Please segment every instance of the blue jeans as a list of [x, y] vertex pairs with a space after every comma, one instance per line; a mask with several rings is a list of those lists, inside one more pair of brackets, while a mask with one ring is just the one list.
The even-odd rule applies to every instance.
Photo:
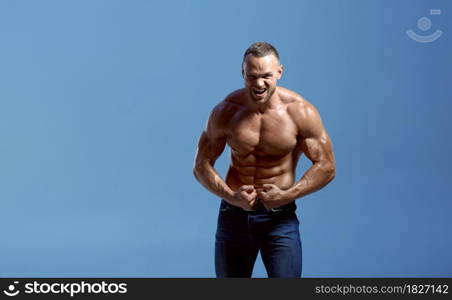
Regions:
[[254, 265], [259, 250], [269, 278], [270, 277], [301, 277], [302, 255], [299, 228], [299, 222], [295, 212], [296, 206], [294, 202], [271, 211], [263, 210], [248, 212], [238, 207], [232, 206], [222, 199], [218, 219], [215, 248], [215, 261], [216, 277], [251, 277]]

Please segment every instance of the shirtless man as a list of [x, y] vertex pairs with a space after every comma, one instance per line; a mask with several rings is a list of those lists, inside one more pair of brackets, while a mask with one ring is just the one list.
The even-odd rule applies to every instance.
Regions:
[[[194, 175], [203, 186], [222, 199], [218, 219], [215, 248], [215, 265], [217, 277], [251, 277], [257, 254], [261, 250], [261, 256], [269, 277], [301, 277], [301, 246], [295, 200], [322, 188], [335, 177], [335, 160], [330, 139], [323, 125], [319, 114], [315, 107], [296, 93], [277, 85], [277, 81], [281, 78], [283, 71], [277, 50], [267, 42], [253, 43], [244, 54], [242, 65], [242, 73], [246, 87], [233, 92], [214, 108], [199, 141], [194, 168]], [[231, 162], [225, 181], [220, 176], [214, 168], [215, 161], [224, 150], [226, 142], [231, 149]], [[302, 153], [313, 163], [299, 181], [295, 182], [295, 171], [297, 163]]]

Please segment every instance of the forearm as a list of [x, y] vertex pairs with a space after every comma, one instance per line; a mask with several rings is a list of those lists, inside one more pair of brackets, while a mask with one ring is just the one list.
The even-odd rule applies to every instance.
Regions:
[[331, 181], [335, 178], [335, 167], [334, 163], [330, 162], [319, 162], [313, 164], [305, 173], [300, 180], [287, 190], [287, 197], [292, 201], [321, 189]]
[[194, 175], [199, 182], [207, 189], [219, 197], [224, 199], [229, 202], [230, 202], [233, 197], [234, 193], [230, 187], [226, 183], [216, 171], [210, 163], [206, 162], [202, 163], [196, 165], [194, 169]]

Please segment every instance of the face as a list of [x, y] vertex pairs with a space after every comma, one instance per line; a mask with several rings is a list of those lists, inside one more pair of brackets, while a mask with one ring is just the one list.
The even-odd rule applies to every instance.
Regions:
[[276, 89], [277, 80], [281, 78], [283, 70], [283, 66], [279, 62], [276, 56], [272, 54], [262, 57], [257, 57], [251, 54], [248, 54], [244, 61], [242, 72], [245, 83], [245, 87], [248, 91], [252, 100], [259, 104], [267, 102], [272, 96]]

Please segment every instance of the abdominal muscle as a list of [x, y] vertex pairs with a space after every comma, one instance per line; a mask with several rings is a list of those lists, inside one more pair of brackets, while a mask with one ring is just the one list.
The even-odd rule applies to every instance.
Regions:
[[290, 188], [294, 183], [294, 170], [292, 156], [288, 155], [281, 159], [263, 164], [255, 163], [257, 164], [241, 164], [240, 160], [233, 156], [231, 164], [226, 177], [226, 182], [231, 189], [235, 191], [244, 185], [253, 185], [257, 190], [261, 189], [264, 184], [274, 184], [284, 190]]

